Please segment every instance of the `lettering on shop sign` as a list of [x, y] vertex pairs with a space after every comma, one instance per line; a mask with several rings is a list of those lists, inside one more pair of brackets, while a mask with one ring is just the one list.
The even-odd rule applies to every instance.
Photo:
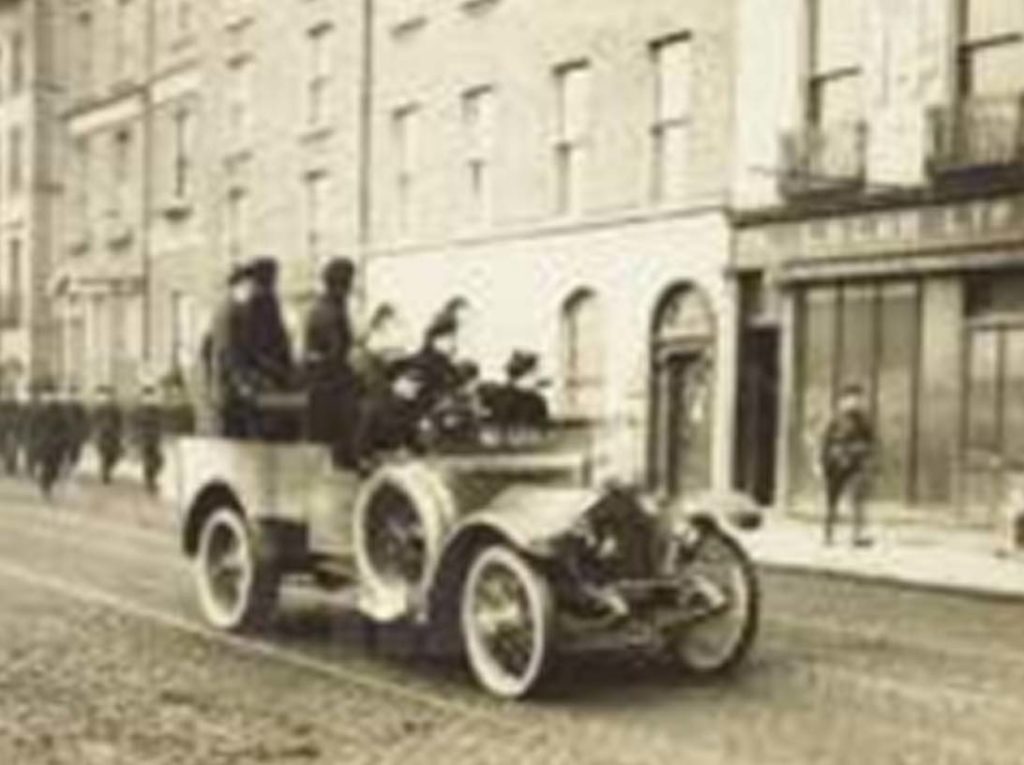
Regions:
[[1012, 197], [862, 213], [844, 214], [810, 220], [765, 223], [740, 231], [736, 266], [747, 267], [785, 261], [919, 252], [935, 248], [951, 249], [1010, 243], [1024, 238], [1024, 194]]

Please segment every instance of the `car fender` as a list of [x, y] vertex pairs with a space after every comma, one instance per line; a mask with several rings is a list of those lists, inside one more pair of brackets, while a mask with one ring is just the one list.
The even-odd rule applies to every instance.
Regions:
[[464, 518], [455, 528], [446, 549], [455, 545], [461, 536], [477, 534], [484, 530], [497, 535], [512, 546], [533, 557], [546, 558], [553, 554], [551, 543], [570, 529], [600, 498], [600, 493], [592, 489], [573, 487], [534, 487], [524, 486], [511, 486], [499, 494], [484, 508]]
[[672, 516], [679, 522], [686, 524], [711, 524], [724, 531], [732, 533], [755, 530], [760, 527], [763, 521], [763, 509], [750, 495], [736, 491], [707, 491], [679, 500], [671, 511]]

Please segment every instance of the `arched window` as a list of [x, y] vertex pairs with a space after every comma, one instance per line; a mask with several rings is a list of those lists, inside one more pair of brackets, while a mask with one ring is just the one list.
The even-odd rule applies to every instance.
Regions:
[[604, 335], [603, 318], [599, 299], [594, 292], [588, 289], [582, 289], [572, 294], [564, 305], [562, 313], [563, 331], [562, 336], [563, 403], [565, 416], [572, 418], [595, 419], [602, 414], [604, 379]]

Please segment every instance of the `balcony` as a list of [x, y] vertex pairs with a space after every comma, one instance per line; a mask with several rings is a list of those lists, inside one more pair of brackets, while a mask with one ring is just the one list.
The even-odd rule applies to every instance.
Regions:
[[779, 181], [780, 191], [784, 197], [794, 199], [833, 195], [860, 191], [864, 184], [866, 164], [867, 129], [863, 121], [809, 126], [783, 135], [781, 144], [783, 168]]
[[1024, 164], [1024, 95], [1007, 97], [970, 98], [954, 105], [933, 108], [928, 115], [929, 142], [928, 169], [932, 177], [966, 176], [973, 180], [988, 176], [1018, 175]]

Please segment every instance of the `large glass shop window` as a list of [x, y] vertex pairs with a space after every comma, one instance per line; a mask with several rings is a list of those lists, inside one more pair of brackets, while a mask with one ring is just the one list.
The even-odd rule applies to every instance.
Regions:
[[918, 397], [921, 307], [919, 283], [911, 281], [816, 285], [802, 289], [798, 296], [797, 368], [792, 443], [792, 484], [794, 497], [804, 501], [819, 499], [823, 489], [814, 464], [818, 457], [821, 436], [832, 412], [837, 393], [845, 383], [858, 383], [866, 389], [879, 444], [879, 459], [873, 495], [876, 499], [900, 502], [913, 500], [916, 469], [916, 408]]
[[820, 436], [826, 424], [832, 404], [834, 371], [836, 352], [837, 301], [838, 291], [833, 287], [805, 289], [799, 296], [797, 394], [792, 436], [792, 470], [793, 492], [796, 497], [810, 498], [820, 494], [820, 481], [815, 471]]
[[968, 510], [993, 511], [1002, 500], [1003, 482], [1009, 472], [1019, 473], [1024, 467], [1024, 331], [1024, 276], [1012, 274], [975, 278], [968, 286], [968, 350], [965, 447], [966, 454]]
[[913, 500], [916, 465], [915, 443], [917, 419], [915, 410], [916, 396], [920, 322], [920, 305], [917, 285], [913, 283], [890, 283], [882, 286], [879, 295], [879, 346], [874, 381], [875, 421], [879, 447], [875, 492], [877, 496], [897, 500]]

